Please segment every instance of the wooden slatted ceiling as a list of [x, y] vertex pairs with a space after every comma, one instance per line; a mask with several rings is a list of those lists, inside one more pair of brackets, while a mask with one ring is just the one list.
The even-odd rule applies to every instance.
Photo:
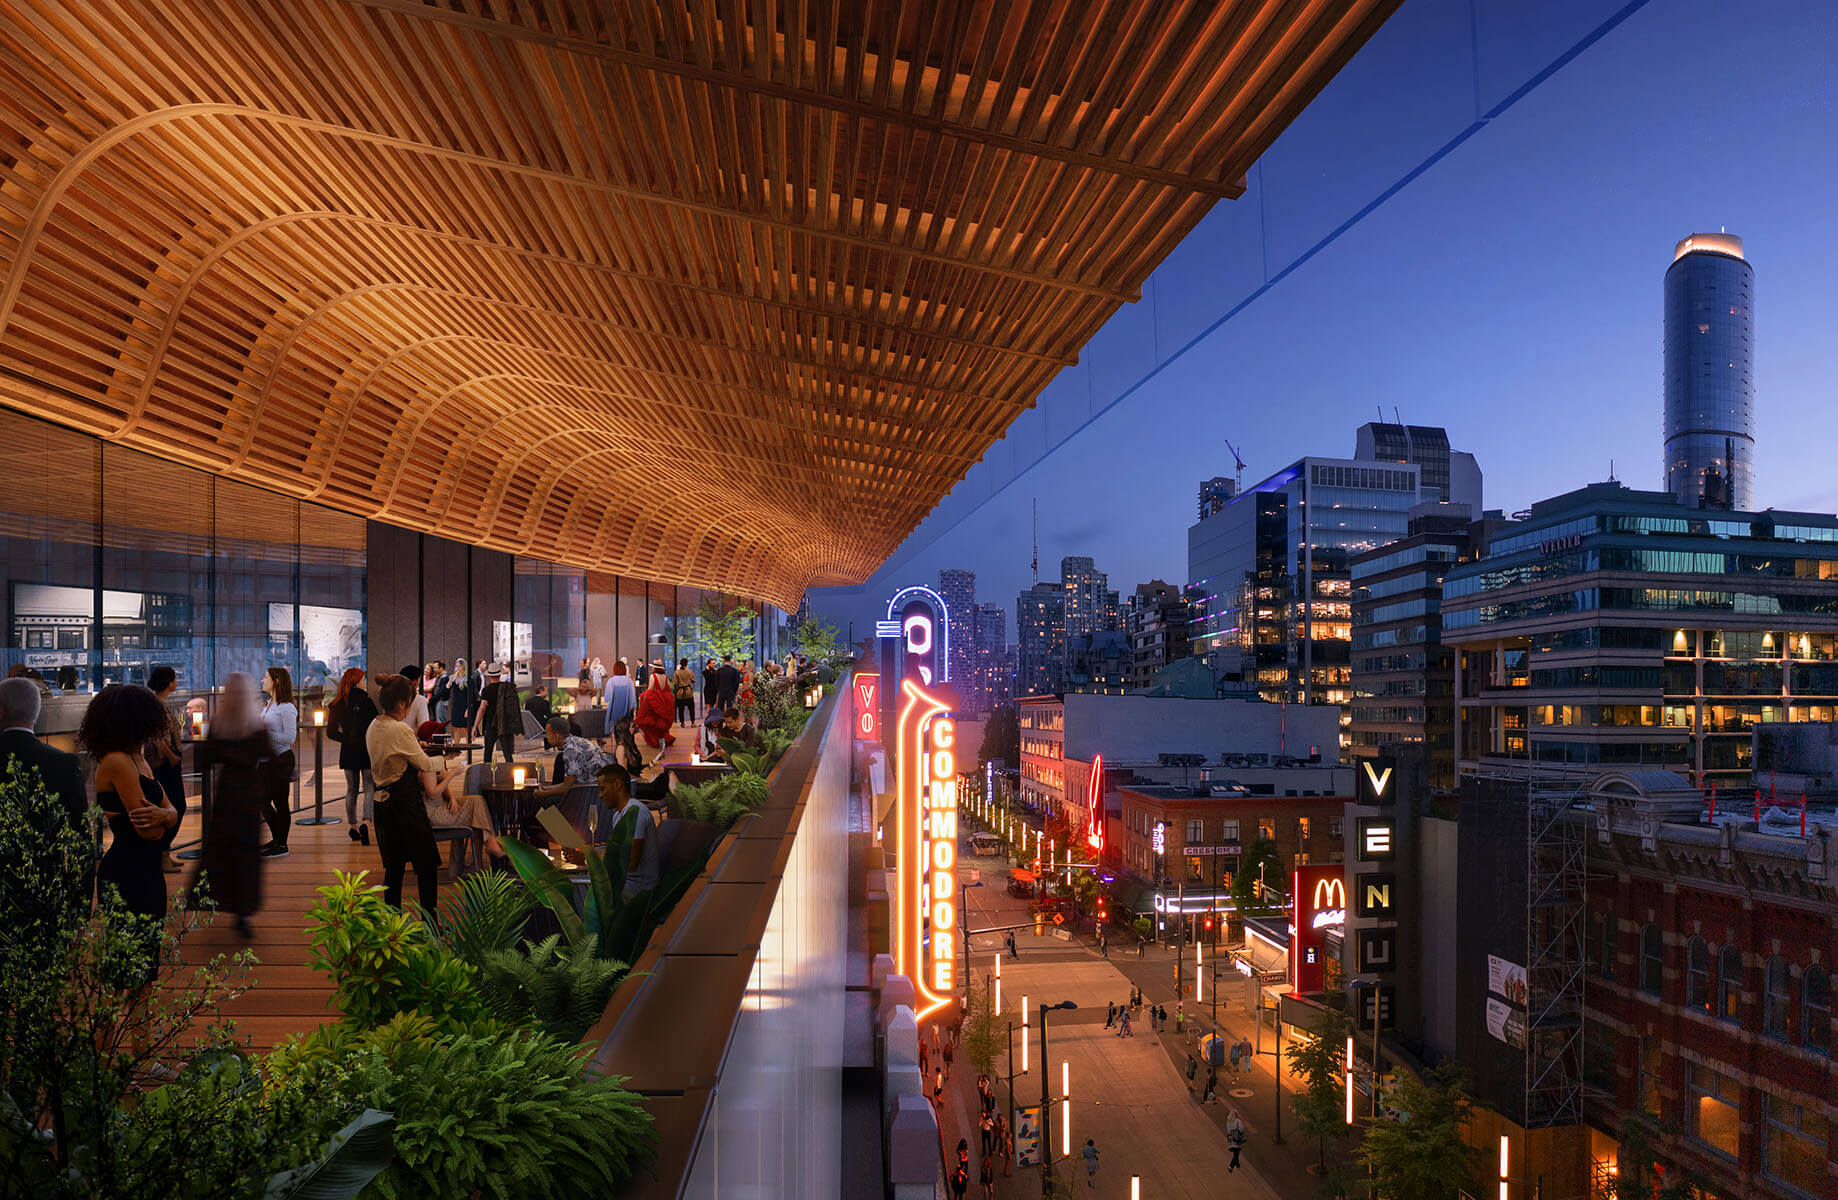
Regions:
[[1401, 0], [675, 0], [0, 0], [0, 402], [159, 455], [367, 516], [503, 550], [794, 604], [805, 587], [863, 580], [1187, 233]]

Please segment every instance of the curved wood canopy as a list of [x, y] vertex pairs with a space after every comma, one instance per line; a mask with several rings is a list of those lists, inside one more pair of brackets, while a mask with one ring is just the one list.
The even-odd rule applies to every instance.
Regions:
[[1401, 0], [675, 0], [0, 0], [0, 402], [165, 457], [414, 529], [581, 566], [751, 594], [791, 608], [805, 587], [863, 580], [1184, 237]]

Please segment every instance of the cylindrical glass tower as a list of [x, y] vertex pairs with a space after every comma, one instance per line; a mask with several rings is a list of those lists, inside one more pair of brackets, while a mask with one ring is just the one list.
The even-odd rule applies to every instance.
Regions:
[[1665, 325], [1665, 468], [1669, 491], [1691, 506], [1750, 511], [1752, 502], [1753, 400], [1753, 276], [1739, 236], [1695, 233], [1676, 244], [1675, 259], [1665, 275]]

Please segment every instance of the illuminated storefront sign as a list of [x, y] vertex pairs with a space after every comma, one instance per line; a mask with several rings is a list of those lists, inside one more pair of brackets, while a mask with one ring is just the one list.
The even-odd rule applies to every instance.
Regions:
[[1388, 872], [1374, 872], [1355, 875], [1356, 901], [1356, 915], [1363, 919], [1390, 919], [1394, 917], [1394, 892], [1396, 888], [1396, 874]]
[[1103, 784], [1103, 769], [1102, 756], [1093, 756], [1087, 800], [1088, 830], [1086, 842], [1094, 855], [1102, 855], [1105, 842], [1105, 818]]
[[1344, 926], [1346, 911], [1345, 886], [1341, 877], [1334, 877], [1317, 880], [1312, 898], [1313, 912], [1311, 919], [1311, 927], [1317, 929]]
[[1341, 864], [1299, 866], [1294, 870], [1290, 940], [1290, 978], [1298, 992], [1313, 992], [1322, 989], [1326, 931], [1344, 924], [1346, 904], [1345, 883]]
[[902, 680], [896, 735], [898, 786], [896, 801], [897, 896], [895, 950], [896, 968], [913, 981], [916, 992], [915, 1015], [919, 1020], [951, 1002], [955, 987], [956, 953], [958, 948], [956, 863], [958, 786], [955, 759], [955, 729], [947, 703], [910, 678]]
[[855, 693], [855, 738], [873, 741], [880, 741], [879, 688], [880, 682], [878, 673], [857, 673], [853, 678]]
[[1154, 823], [1152, 838], [1152, 844], [1153, 852], [1158, 856], [1166, 854], [1166, 822], [1159, 820]]

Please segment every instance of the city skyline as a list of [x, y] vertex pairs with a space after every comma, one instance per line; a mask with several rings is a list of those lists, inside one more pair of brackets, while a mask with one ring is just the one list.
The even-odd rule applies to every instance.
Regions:
[[[1347, 430], [1374, 419], [1440, 426], [1476, 456], [1488, 479], [1487, 506], [1509, 512], [1613, 474], [1634, 488], [1662, 490], [1663, 278], [1680, 238], [1725, 227], [1742, 235], [1763, 289], [1755, 363], [1755, 507], [1838, 512], [1838, 492], [1803, 424], [1821, 411], [1838, 365], [1822, 330], [1838, 318], [1838, 302], [1823, 286], [1835, 264], [1818, 195], [1838, 176], [1838, 148], [1812, 135], [1830, 104], [1822, 66], [1838, 53], [1838, 20], [1804, 11], [1766, 29], [1737, 25], [1719, 45], [1724, 68], [1707, 79], [1693, 68], [1694, 30], [1716, 19], [1711, 4], [1643, 8], [1125, 402], [1108, 412], [952, 530], [914, 554], [904, 549], [860, 590], [821, 593], [818, 609], [845, 619], [888, 593], [887, 583], [957, 565], [977, 571], [986, 595], [1013, 595], [1027, 586], [1032, 501], [1039, 499], [1039, 560], [1095, 556], [1123, 590], [1156, 577], [1180, 583], [1197, 485], [1234, 471], [1226, 437], [1240, 450], [1249, 483], [1316, 449], [1313, 429]], [[1739, 173], [1700, 170], [1699, 157], [1739, 159], [1781, 185], [1757, 190]], [[1143, 309], [1169, 313], [1180, 299], [1165, 289], [1118, 315], [1149, 341]], [[1083, 397], [1096, 384], [1074, 367], [1052, 386]], [[1206, 263], [1183, 259], [1184, 246], [1170, 262], [1198, 282]], [[1396, 313], [1409, 312], [1410, 339], [1397, 336]], [[1555, 436], [1586, 423], [1586, 440]]]

